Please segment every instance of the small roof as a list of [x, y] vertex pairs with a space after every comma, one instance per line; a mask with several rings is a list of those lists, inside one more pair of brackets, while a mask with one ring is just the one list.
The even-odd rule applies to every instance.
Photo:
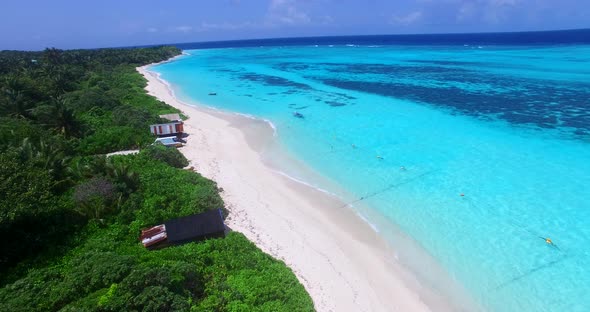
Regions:
[[215, 209], [198, 214], [180, 218], [172, 219], [162, 224], [146, 229], [142, 229], [140, 239], [143, 245], [150, 250], [163, 248], [171, 245], [175, 245], [212, 238], [220, 238], [225, 236], [226, 226], [225, 228], [221, 209]]
[[172, 121], [180, 121], [181, 119], [180, 115], [177, 113], [173, 113], [175, 114], [167, 114], [159, 115], [160, 118], [166, 119]]
[[225, 226], [223, 221], [221, 209], [215, 209], [198, 214], [170, 220], [165, 223], [165, 227], [169, 244], [180, 244], [192, 241], [216, 237], [220, 237], [224, 236], [225, 230]]

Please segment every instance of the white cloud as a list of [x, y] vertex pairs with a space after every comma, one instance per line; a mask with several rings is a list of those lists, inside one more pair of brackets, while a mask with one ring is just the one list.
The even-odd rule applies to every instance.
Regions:
[[294, 3], [296, 1], [290, 0], [271, 0], [270, 3], [270, 9], [276, 9], [284, 6], [290, 3]]
[[221, 30], [232, 30], [248, 28], [254, 28], [256, 25], [252, 23], [248, 22], [238, 23], [230, 23], [226, 22], [220, 23], [216, 23], [202, 22], [198, 28], [197, 27], [197, 31]]
[[456, 22], [477, 21], [477, 22], [482, 21], [488, 24], [497, 24], [502, 22], [510, 16], [519, 5], [523, 4], [523, 0], [476, 0], [472, 1], [460, 0], [455, 0], [453, 3], [457, 5], [456, 18]]
[[[194, 26], [179, 26], [167, 28], [171, 32], [181, 32], [185, 33], [194, 32], [223, 31], [231, 31], [241, 29], [255, 29], [272, 28], [282, 26], [326, 25], [330, 25], [334, 24], [334, 18], [328, 15], [320, 16], [313, 20], [309, 15], [301, 6], [301, 0], [270, 0], [264, 19], [260, 21], [248, 21], [236, 23], [230, 22], [210, 22], [204, 21]], [[240, 0], [230, 0], [232, 5], [240, 5]]]
[[320, 23], [324, 25], [330, 25], [334, 24], [335, 19], [331, 16], [330, 15], [326, 15], [321, 18], [321, 22]]
[[172, 31], [179, 32], [187, 33], [192, 31], [194, 27], [190, 26], [182, 25], [184, 26], [177, 26], [172, 28]]
[[521, 1], [519, 0], [489, 0], [489, 4], [493, 6], [513, 6], [519, 3]]
[[422, 19], [423, 15], [422, 11], [415, 11], [401, 16], [397, 15], [393, 16], [390, 23], [398, 25], [407, 26], [414, 24]]
[[304, 25], [311, 24], [312, 21], [308, 14], [297, 6], [297, 0], [271, 0], [267, 13], [267, 18], [266, 22], [269, 26], [284, 25]]
[[498, 24], [502, 22], [508, 18], [516, 6], [520, 5], [520, 0], [489, 0], [486, 7], [483, 10], [482, 14], [483, 20], [491, 24]]
[[462, 4], [459, 8], [456, 16], [456, 20], [460, 22], [466, 20], [470, 19], [477, 13], [477, 9], [474, 3], [468, 2]]
[[153, 33], [158, 32], [158, 29], [154, 27], [151, 27], [147, 29], [147, 32]]

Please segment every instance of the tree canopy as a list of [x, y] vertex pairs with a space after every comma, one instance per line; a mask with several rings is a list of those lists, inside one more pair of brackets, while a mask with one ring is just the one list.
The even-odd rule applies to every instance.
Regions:
[[[146, 80], [134, 70], [138, 66], [165, 60], [180, 53], [174, 46], [132, 49], [62, 50], [52, 48], [40, 52], [0, 51], [0, 199], [0, 236], [5, 238], [0, 247], [0, 311], [313, 311], [312, 301], [289, 268], [264, 253], [239, 233], [231, 232], [223, 239], [215, 239], [154, 251], [147, 251], [138, 240], [140, 229], [162, 223], [168, 219], [225, 207], [216, 184], [195, 172], [181, 169], [189, 163], [178, 150], [150, 145], [153, 141], [148, 125], [159, 121], [159, 114], [179, 112], [173, 108], [147, 95], [144, 89]], [[107, 152], [140, 147], [141, 152], [136, 155], [105, 157]]]

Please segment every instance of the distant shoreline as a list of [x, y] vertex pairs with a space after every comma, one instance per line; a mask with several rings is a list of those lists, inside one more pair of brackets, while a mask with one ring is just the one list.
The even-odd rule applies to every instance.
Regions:
[[273, 139], [273, 129], [264, 121], [187, 104], [177, 100], [169, 84], [147, 68], [155, 64], [138, 67], [139, 72], [148, 80], [147, 90], [149, 94], [180, 110], [190, 118], [185, 122], [185, 129], [189, 135], [187, 145], [180, 149], [199, 173], [215, 181], [224, 190], [221, 194], [230, 212], [227, 222], [230, 228], [243, 233], [260, 248], [274, 257], [283, 260], [294, 272], [311, 296], [318, 311], [388, 311], [392, 310], [411, 311], [457, 311], [449, 300], [423, 286], [403, 267], [391, 260], [393, 255], [388, 244], [370, 226], [350, 209], [338, 209], [343, 203], [333, 196], [286, 177], [264, 163], [258, 149]]

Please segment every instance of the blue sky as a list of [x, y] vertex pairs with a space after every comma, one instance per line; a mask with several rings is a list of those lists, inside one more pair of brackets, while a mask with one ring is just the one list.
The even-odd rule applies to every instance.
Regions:
[[279, 37], [337, 35], [472, 32], [542, 30], [590, 27], [590, 0], [315, 0], [102, 0], [98, 1], [72, 0], [4, 0], [0, 14], [0, 49], [42, 49], [46, 47], [71, 48], [86, 48], [222, 40]]

